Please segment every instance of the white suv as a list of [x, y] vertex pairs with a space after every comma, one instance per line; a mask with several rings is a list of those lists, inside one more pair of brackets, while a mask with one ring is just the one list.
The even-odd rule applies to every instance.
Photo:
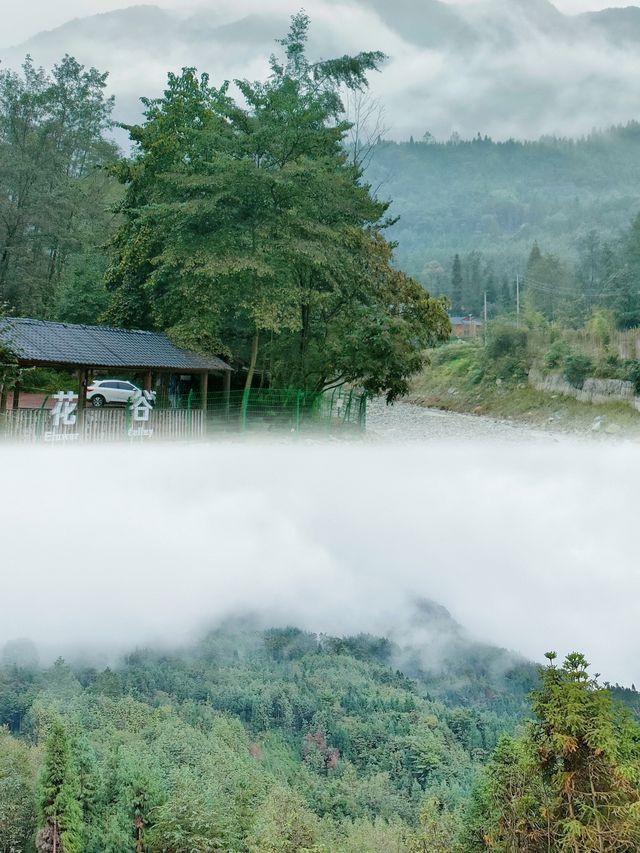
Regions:
[[[106, 380], [95, 381], [87, 388], [87, 400], [93, 406], [97, 408], [103, 407], [106, 404], [116, 404], [125, 405], [129, 400], [142, 394], [141, 388], [128, 381], [106, 379]], [[151, 392], [152, 398], [155, 398], [155, 393]]]

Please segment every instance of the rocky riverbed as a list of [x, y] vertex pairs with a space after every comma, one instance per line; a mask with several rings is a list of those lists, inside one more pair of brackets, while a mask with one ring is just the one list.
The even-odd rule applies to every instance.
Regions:
[[455, 413], [425, 407], [402, 401], [388, 407], [383, 399], [373, 399], [368, 402], [367, 415], [367, 436], [375, 440], [402, 442], [442, 440], [464, 440], [509, 442], [538, 441], [555, 442], [579, 436], [585, 437], [585, 433], [536, 429], [518, 422], [494, 419], [490, 417]]

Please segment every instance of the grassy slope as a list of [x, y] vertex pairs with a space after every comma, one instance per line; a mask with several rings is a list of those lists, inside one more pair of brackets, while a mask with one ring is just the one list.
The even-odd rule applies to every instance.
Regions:
[[409, 399], [416, 404], [452, 411], [520, 421], [539, 427], [566, 432], [597, 433], [593, 428], [597, 419], [601, 419], [600, 434], [618, 433], [640, 437], [640, 414], [624, 403], [613, 403], [598, 405], [583, 403], [562, 395], [539, 392], [528, 385], [526, 380], [516, 381], [487, 375], [478, 382], [476, 373], [480, 365], [481, 348], [477, 345], [454, 342], [435, 352], [430, 366], [414, 379]]

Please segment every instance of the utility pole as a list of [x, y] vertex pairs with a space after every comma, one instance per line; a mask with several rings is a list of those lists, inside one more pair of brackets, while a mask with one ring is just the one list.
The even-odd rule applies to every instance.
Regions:
[[485, 346], [487, 341], [487, 323], [488, 319], [487, 300], [487, 292], [485, 289], [484, 294], [484, 340]]
[[519, 329], [520, 321], [520, 278], [518, 273], [516, 276], [516, 300], [517, 326]]

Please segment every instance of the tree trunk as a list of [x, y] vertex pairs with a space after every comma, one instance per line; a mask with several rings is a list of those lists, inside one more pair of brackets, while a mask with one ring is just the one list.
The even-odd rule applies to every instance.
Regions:
[[593, 778], [591, 762], [589, 760], [588, 765], [588, 771], [591, 795], [593, 809], [597, 832], [598, 834], [598, 847], [600, 852], [604, 853], [604, 849], [602, 827], [598, 810], [598, 803]]
[[259, 342], [259, 331], [256, 331], [253, 340], [252, 345], [251, 358], [244, 389], [245, 395], [249, 392], [252, 386], [253, 379], [255, 372], [257, 361]]
[[301, 307], [301, 327], [300, 350], [301, 374], [301, 387], [306, 388], [306, 356], [308, 347], [310, 331], [310, 306], [304, 303]]
[[[569, 814], [571, 821], [574, 821], [576, 818], [573, 803], [572, 793], [567, 792], [567, 799]], [[575, 853], [580, 853], [578, 843], [575, 839], [571, 845]]]

